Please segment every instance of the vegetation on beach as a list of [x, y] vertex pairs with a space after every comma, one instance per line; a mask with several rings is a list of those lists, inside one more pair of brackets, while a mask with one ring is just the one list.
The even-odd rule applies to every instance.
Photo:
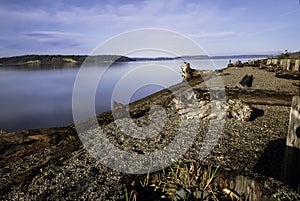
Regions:
[[279, 55], [278, 58], [279, 59], [286, 59], [290, 57], [291, 53], [288, 52], [288, 50], [285, 50], [285, 52]]
[[[215, 167], [211, 166], [205, 167], [194, 161], [188, 162], [184, 162], [180, 161], [167, 168], [153, 174], [148, 174], [138, 181], [133, 183], [126, 192], [126, 200], [131, 201], [140, 200], [144, 199], [145, 193], [151, 195], [151, 199], [158, 200], [162, 199], [167, 200], [203, 200], [201, 201], [210, 200], [223, 200], [227, 201], [238, 200], [245, 200], [245, 197], [240, 195], [234, 191], [234, 185], [231, 181], [224, 185], [215, 180], [219, 167]], [[143, 194], [139, 194], [142, 190]]]
[[285, 52], [280, 54], [278, 57], [278, 59], [283, 59], [296, 58], [300, 58], [300, 51], [296, 52], [290, 52], [287, 50], [285, 50]]

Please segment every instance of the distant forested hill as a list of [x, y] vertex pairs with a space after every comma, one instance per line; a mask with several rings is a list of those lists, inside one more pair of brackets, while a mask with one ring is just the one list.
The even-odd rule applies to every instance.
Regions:
[[296, 52], [289, 52], [286, 50], [285, 52], [279, 55], [278, 56], [279, 59], [283, 59], [294, 58], [300, 59], [300, 51]]
[[[88, 55], [25, 55], [23, 56], [18, 56], [12, 57], [0, 58], [0, 65], [54, 65], [73, 64], [81, 64], [86, 60], [87, 56]], [[97, 62], [101, 63], [110, 62], [120, 62], [135, 61], [132, 59], [127, 57], [115, 55], [101, 55], [97, 56], [89, 56], [88, 61], [91, 62]]]
[[297, 52], [291, 53], [290, 54], [290, 58], [300, 58], [300, 51]]

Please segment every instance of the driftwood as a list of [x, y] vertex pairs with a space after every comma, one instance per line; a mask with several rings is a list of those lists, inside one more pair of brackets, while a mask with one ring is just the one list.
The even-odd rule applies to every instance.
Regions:
[[236, 67], [244, 67], [244, 64], [239, 60], [237, 60], [234, 65]]
[[181, 68], [181, 73], [185, 80], [188, 81], [193, 78], [201, 77], [201, 75], [200, 71], [193, 69], [190, 67], [190, 63], [184, 62], [184, 65], [179, 67]]
[[294, 71], [280, 71], [276, 72], [275, 76], [281, 78], [289, 79], [300, 80], [300, 72]]
[[[274, 91], [269, 90], [251, 89], [229, 88], [225, 88], [225, 91], [226, 99], [237, 99], [241, 100], [246, 103], [258, 105], [270, 105], [285, 106], [289, 106], [291, 105], [292, 97], [295, 95], [289, 93]], [[204, 89], [195, 89], [199, 98], [203, 99], [204, 98], [209, 99], [211, 94], [216, 94], [219, 92], [212, 90], [211, 89], [209, 94], [208, 91]]]
[[[198, 99], [194, 93], [187, 93], [184, 97], [183, 95], [179, 101], [178, 97], [173, 99], [173, 103], [175, 103], [175, 107], [178, 113], [188, 119], [198, 118], [203, 119], [211, 119], [215, 118], [218, 119], [222, 119], [226, 117], [229, 118], [233, 118], [242, 121], [249, 121], [253, 112], [251, 105], [244, 102], [240, 100], [233, 100], [229, 99], [226, 103], [221, 99], [209, 100], [204, 100]], [[213, 112], [212, 106], [215, 110]]]
[[300, 190], [300, 174], [299, 170], [300, 166], [300, 97], [298, 96], [294, 96], [293, 99], [290, 114], [289, 126], [287, 138], [286, 143], [285, 155], [284, 160], [284, 164], [283, 181], [298, 192], [299, 194]]

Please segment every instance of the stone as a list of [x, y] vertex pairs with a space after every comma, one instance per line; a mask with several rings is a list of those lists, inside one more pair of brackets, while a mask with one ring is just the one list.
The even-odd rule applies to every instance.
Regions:
[[228, 118], [233, 118], [237, 120], [244, 121], [249, 121], [251, 117], [251, 115], [253, 111], [253, 109], [250, 104], [244, 103], [243, 101], [239, 100], [235, 100], [229, 99], [226, 105], [226, 114]]
[[239, 83], [242, 87], [252, 87], [253, 79], [254, 81], [254, 76], [252, 75], [248, 75], [246, 74]]

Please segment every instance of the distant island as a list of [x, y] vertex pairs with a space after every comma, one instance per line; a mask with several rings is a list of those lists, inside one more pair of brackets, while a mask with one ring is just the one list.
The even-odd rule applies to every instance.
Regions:
[[266, 55], [268, 54], [262, 55], [256, 55], [252, 54], [250, 55], [231, 55], [217, 56], [199, 55], [190, 55], [174, 57], [157, 57], [153, 58], [141, 57], [132, 58], [133, 60], [138, 61], [151, 61], [168, 60], [181, 60], [179, 59], [186, 60], [197, 60], [216, 59], [231, 59], [250, 58], [266, 58], [275, 55]]
[[31, 65], [54, 65], [75, 64], [81, 64], [86, 61], [86, 62], [95, 63], [121, 62], [135, 61], [132, 59], [124, 56], [112, 55], [101, 55], [97, 56], [79, 55], [25, 55], [23, 56], [16, 56], [12, 57], [0, 58], [0, 65], [5, 66], [10, 66]]
[[259, 58], [276, 57], [279, 55], [258, 55], [252, 54], [250, 55], [238, 55], [218, 56], [196, 55], [189, 56], [171, 57], [157, 57], [153, 58], [141, 57], [132, 57], [132, 58], [124, 56], [116, 55], [97, 55], [93, 56], [85, 55], [28, 55], [0, 58], [0, 66], [11, 66], [32, 65], [79, 65], [84, 62], [93, 63], [100, 63], [119, 62], [142, 61], [149, 61], [172, 60], [177, 60], [181, 59], [186, 60], [191, 59], [189, 60], [218, 59], [229, 59], [252, 58]]

